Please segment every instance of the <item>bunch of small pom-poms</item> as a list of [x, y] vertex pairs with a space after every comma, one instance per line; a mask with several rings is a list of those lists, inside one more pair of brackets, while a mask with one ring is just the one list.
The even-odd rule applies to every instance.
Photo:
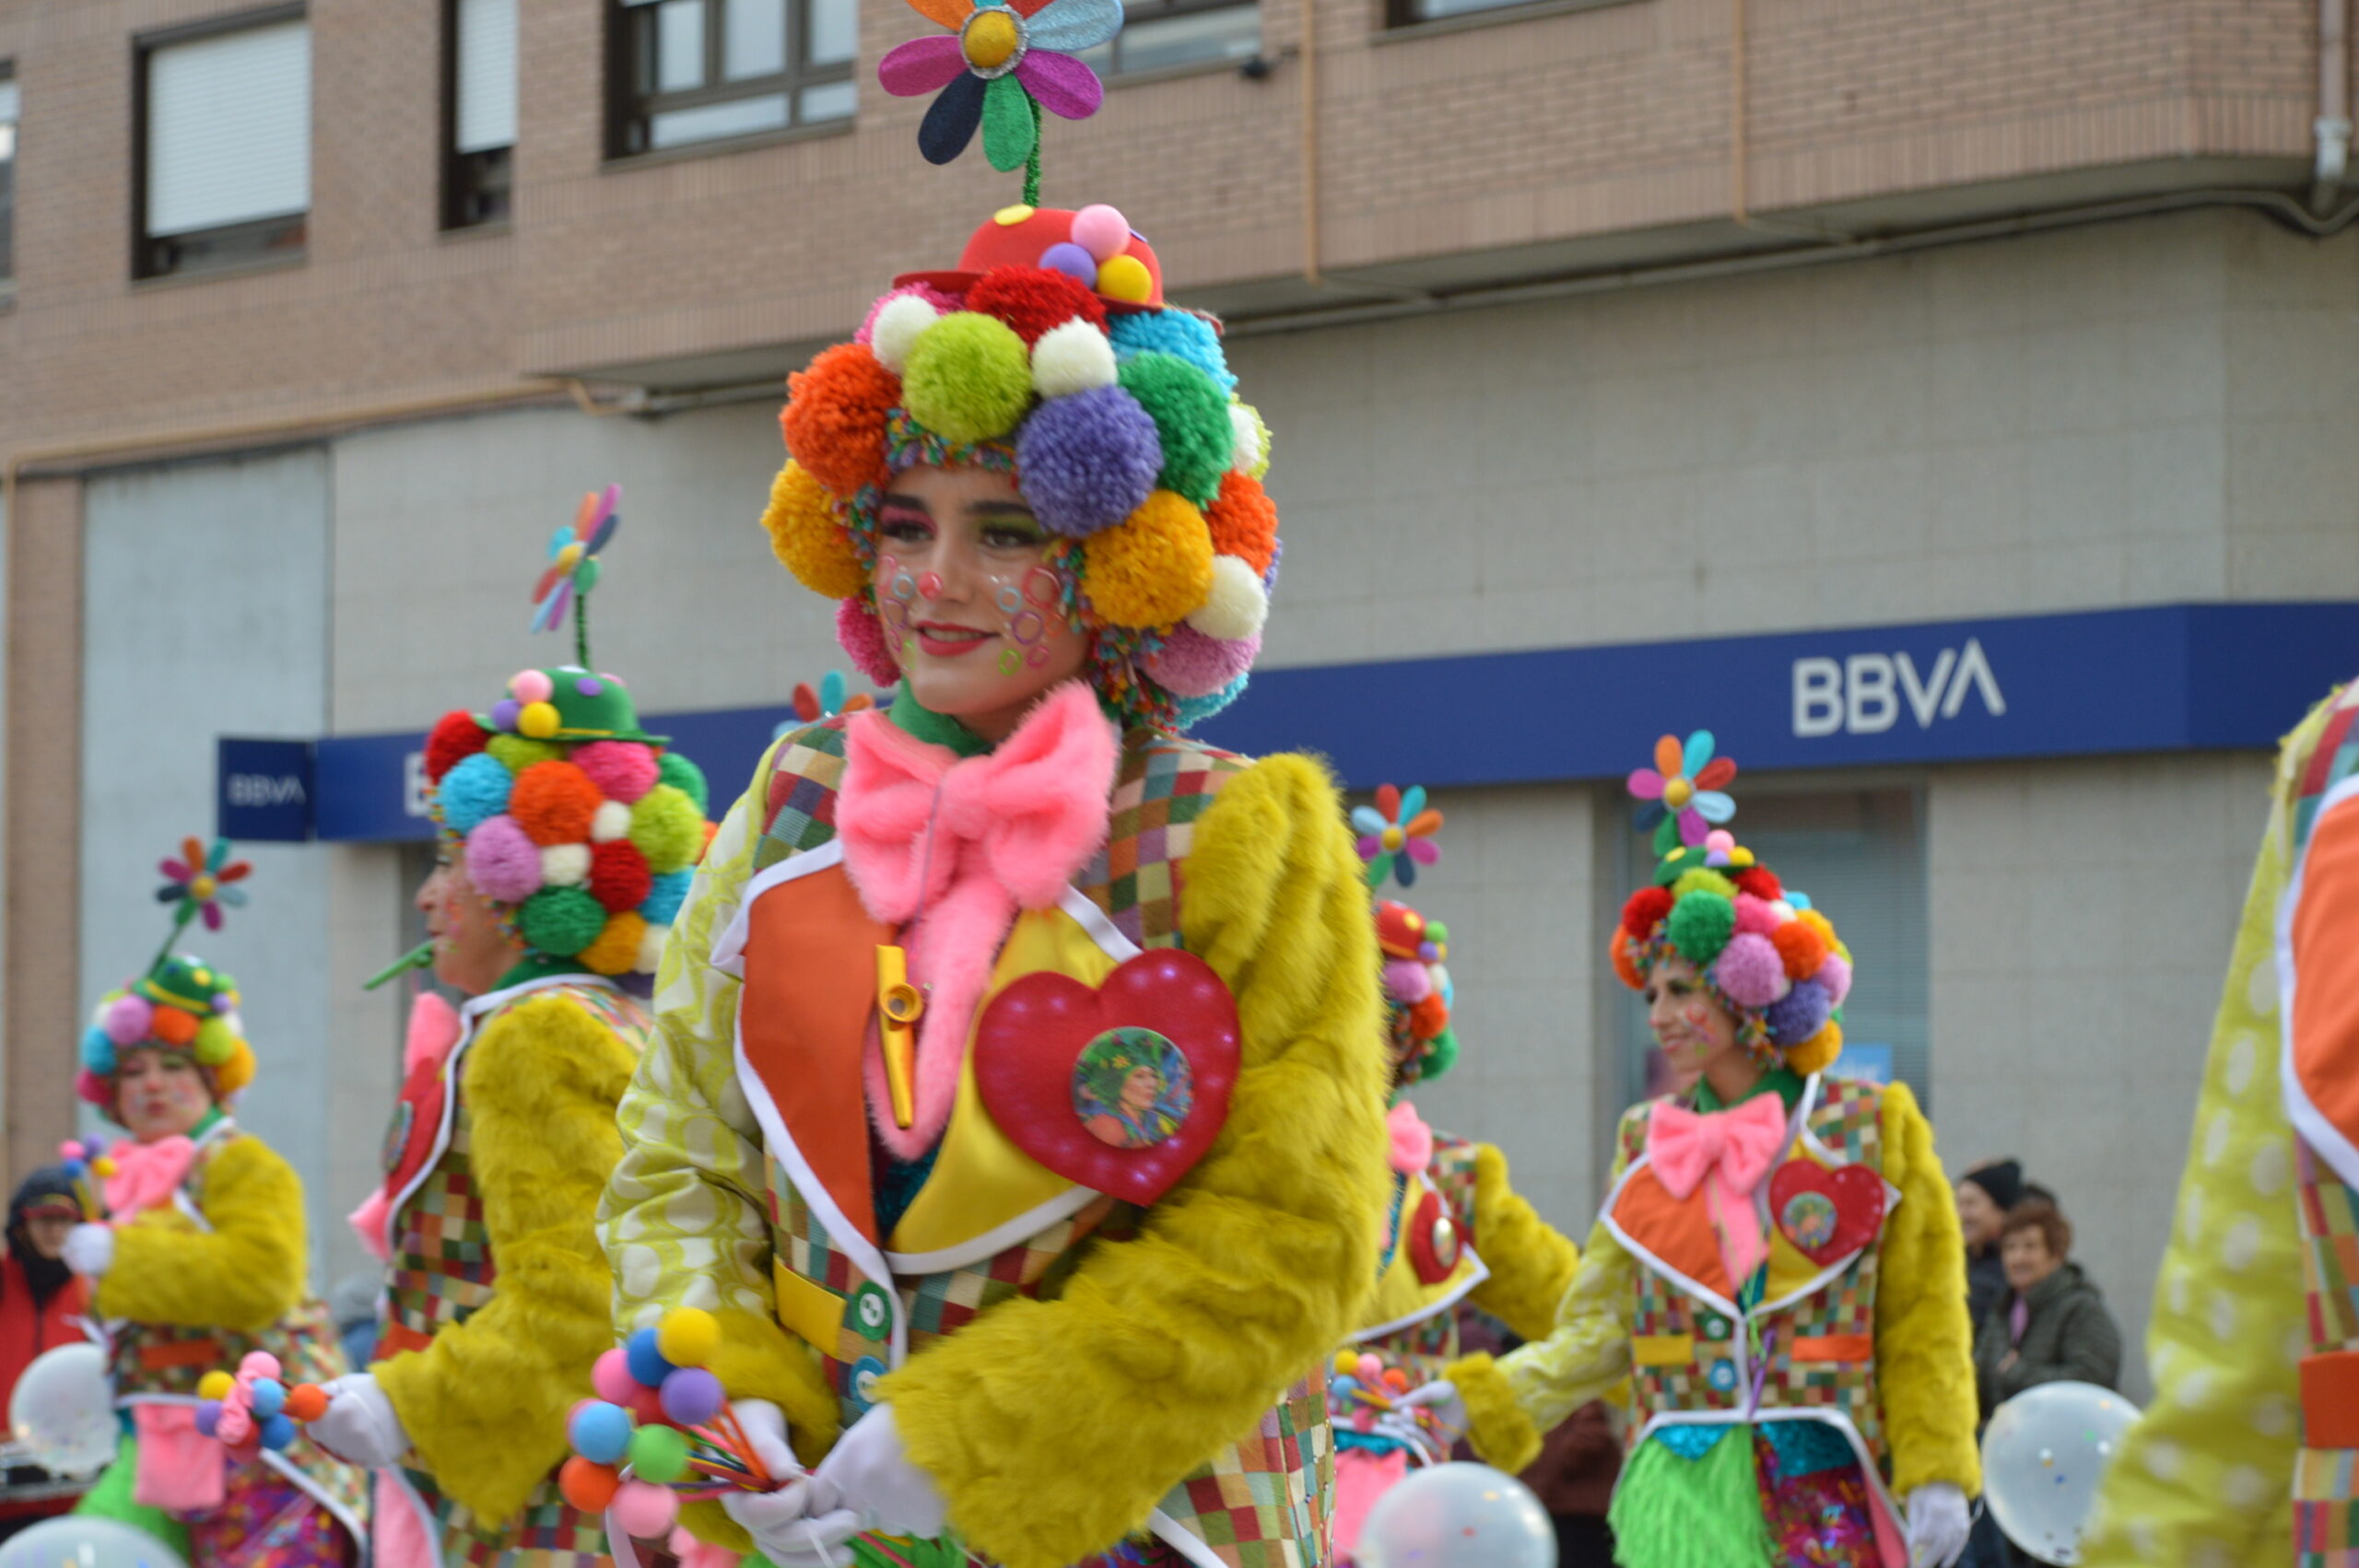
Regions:
[[446, 714], [429, 734], [424, 759], [438, 823], [463, 842], [466, 871], [477, 893], [512, 909], [516, 932], [531, 949], [606, 976], [653, 972], [708, 837], [706, 780], [692, 761], [635, 740], [557, 741], [553, 679], [601, 684], [612, 680], [581, 672], [530, 670], [514, 676], [490, 716], [492, 730], [462, 710]]
[[201, 1434], [219, 1440], [235, 1458], [251, 1461], [263, 1450], [279, 1451], [287, 1448], [295, 1437], [297, 1424], [317, 1420], [331, 1402], [325, 1389], [315, 1384], [285, 1385], [277, 1357], [259, 1351], [246, 1354], [235, 1374], [217, 1369], [206, 1374], [200, 1383], [194, 1423]]
[[[1039, 266], [992, 268], [957, 297], [925, 284], [901, 287], [879, 299], [854, 341], [826, 350], [792, 378], [781, 424], [791, 460], [778, 475], [764, 520], [778, 556], [809, 589], [839, 600], [838, 636], [862, 671], [882, 685], [898, 678], [898, 663], [870, 592], [872, 507], [895, 470], [891, 427], [898, 415], [955, 450], [993, 445], [1011, 451], [1019, 488], [1045, 528], [1077, 545], [1080, 620], [1099, 637], [1100, 689], [1168, 722], [1191, 723], [1234, 701], [1259, 650], [1278, 555], [1275, 509], [1260, 482], [1268, 466], [1268, 431], [1256, 410], [1235, 400], [1217, 331], [1203, 318], [1176, 308], [1111, 311], [1074, 264], [1062, 269], [1052, 253]], [[1132, 230], [1116, 209], [1099, 205], [1077, 212], [1069, 246], [1098, 263], [1121, 253]], [[1137, 665], [1156, 690], [1140, 692], [1119, 663]]]
[[1447, 967], [1448, 929], [1439, 922], [1429, 921], [1405, 904], [1379, 900], [1375, 910], [1379, 946], [1384, 957], [1383, 986], [1398, 1039], [1411, 1047], [1400, 1069], [1402, 1082], [1423, 1082], [1438, 1078], [1453, 1065], [1460, 1050], [1450, 1024], [1455, 990]]
[[86, 1102], [104, 1108], [113, 1101], [112, 1081], [123, 1054], [135, 1048], [154, 1047], [190, 1052], [211, 1074], [217, 1093], [225, 1097], [244, 1089], [255, 1076], [256, 1059], [243, 1035], [237, 989], [231, 977], [194, 958], [179, 955], [168, 959], [147, 978], [106, 993], [98, 1003], [81, 1044], [76, 1093]]
[[[1402, 1409], [1398, 1401], [1412, 1390], [1412, 1379], [1401, 1367], [1387, 1367], [1377, 1353], [1346, 1350], [1337, 1352], [1328, 1382], [1328, 1404], [1332, 1422], [1344, 1432], [1374, 1438], [1380, 1417]], [[1404, 1407], [1422, 1431], [1438, 1432], [1439, 1423], [1429, 1409], [1420, 1406]]]
[[733, 1412], [721, 1382], [705, 1365], [720, 1344], [720, 1328], [712, 1315], [691, 1307], [667, 1312], [657, 1328], [637, 1330], [623, 1347], [604, 1352], [593, 1366], [593, 1385], [599, 1398], [578, 1403], [568, 1421], [573, 1454], [559, 1469], [559, 1490], [568, 1503], [588, 1514], [612, 1511], [616, 1523], [631, 1537], [656, 1538], [672, 1527], [680, 1497], [709, 1498], [741, 1490], [769, 1491], [788, 1478], [769, 1475]]

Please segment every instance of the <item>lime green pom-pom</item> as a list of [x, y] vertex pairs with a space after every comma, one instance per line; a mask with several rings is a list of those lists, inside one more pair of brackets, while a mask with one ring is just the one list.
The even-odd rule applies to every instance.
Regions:
[[539, 762], [561, 759], [565, 755], [565, 747], [552, 742], [531, 740], [521, 735], [494, 734], [487, 743], [486, 750], [513, 774], [520, 774], [526, 768]]
[[1674, 896], [1683, 896], [1691, 892], [1709, 893], [1732, 901], [1737, 891], [1733, 884], [1717, 871], [1699, 868], [1684, 872], [1671, 884]]
[[703, 817], [689, 796], [675, 786], [658, 784], [632, 806], [628, 839], [644, 856], [651, 872], [659, 875], [680, 870], [691, 863], [702, 843]]
[[687, 1471], [687, 1446], [686, 1435], [675, 1427], [651, 1423], [639, 1425], [628, 1440], [628, 1457], [638, 1479], [666, 1485], [681, 1478]]
[[1138, 354], [1119, 369], [1120, 384], [1146, 410], [1156, 427], [1165, 461], [1158, 483], [1201, 507], [1209, 506], [1218, 495], [1221, 479], [1233, 456], [1235, 433], [1225, 392], [1207, 374], [1175, 355], [1152, 350]]
[[1012, 432], [1028, 411], [1033, 397], [1028, 354], [1021, 336], [999, 320], [968, 310], [947, 314], [920, 333], [910, 347], [902, 378], [903, 404], [910, 416], [925, 428], [952, 442], [974, 445]]
[[546, 887], [528, 897], [517, 910], [518, 931], [529, 946], [550, 956], [571, 958], [594, 942], [607, 923], [607, 911], [591, 893], [581, 886]]
[[1735, 913], [1731, 900], [1710, 892], [1697, 891], [1680, 895], [1666, 921], [1665, 933], [1677, 953], [1700, 969], [1709, 965], [1726, 946], [1734, 932]]
[[235, 1052], [239, 1037], [224, 1020], [215, 1017], [205, 1019], [199, 1026], [194, 1044], [194, 1053], [198, 1062], [208, 1067], [217, 1067], [228, 1061]]
[[659, 777], [662, 783], [679, 790], [694, 803], [701, 815], [710, 810], [709, 787], [703, 771], [690, 759], [676, 753], [664, 752], [659, 760]]

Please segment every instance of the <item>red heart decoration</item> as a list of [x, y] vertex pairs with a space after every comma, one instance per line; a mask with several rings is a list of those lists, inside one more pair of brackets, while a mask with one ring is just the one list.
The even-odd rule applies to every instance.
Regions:
[[1855, 1164], [1828, 1168], [1800, 1158], [1787, 1160], [1772, 1176], [1769, 1192], [1769, 1215], [1788, 1240], [1810, 1259], [1825, 1267], [1872, 1243], [1879, 1232], [1885, 1211], [1885, 1186], [1880, 1175], [1868, 1165]]
[[[1093, 1190], [1143, 1205], [1154, 1203], [1200, 1161], [1225, 1121], [1241, 1053], [1235, 999], [1212, 967], [1194, 954], [1166, 948], [1124, 961], [1096, 989], [1066, 976], [1044, 972], [1022, 976], [999, 992], [981, 1012], [974, 1047], [976, 1081], [985, 1109], [1012, 1141], [1043, 1166]], [[1117, 1028], [1151, 1031], [1175, 1046], [1189, 1068], [1185, 1113], [1159, 1141], [1121, 1148], [1092, 1130], [1074, 1103], [1075, 1067], [1092, 1044]]]

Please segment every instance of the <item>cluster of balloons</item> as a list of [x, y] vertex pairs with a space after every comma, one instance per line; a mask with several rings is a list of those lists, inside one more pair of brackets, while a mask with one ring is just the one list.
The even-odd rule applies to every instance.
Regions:
[[108, 1154], [105, 1140], [94, 1137], [65, 1141], [58, 1150], [66, 1176], [80, 1188], [93, 1174], [102, 1178], [114, 1174], [115, 1164]]
[[593, 1380], [598, 1398], [577, 1404], [568, 1422], [574, 1454], [559, 1469], [559, 1491], [570, 1504], [588, 1513], [611, 1511], [616, 1524], [629, 1535], [648, 1539], [668, 1531], [677, 1513], [674, 1484], [687, 1481], [701, 1488], [714, 1485], [713, 1467], [726, 1469], [734, 1456], [731, 1445], [702, 1430], [724, 1410], [728, 1398], [719, 1380], [705, 1365], [720, 1344], [720, 1327], [710, 1313], [683, 1307], [666, 1314], [657, 1328], [636, 1331], [622, 1348], [607, 1352], [593, 1364]]

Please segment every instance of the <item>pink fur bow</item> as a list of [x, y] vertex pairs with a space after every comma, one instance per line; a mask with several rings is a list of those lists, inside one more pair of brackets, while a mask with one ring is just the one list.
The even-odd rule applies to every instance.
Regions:
[[1016, 910], [1052, 907], [1104, 840], [1118, 751], [1117, 736], [1088, 686], [1076, 680], [1052, 690], [992, 753], [961, 760], [949, 749], [917, 740], [876, 710], [853, 716], [847, 735], [847, 762], [836, 814], [847, 870], [870, 915], [907, 930], [911, 976], [927, 995], [919, 1027], [914, 1126], [894, 1125], [880, 1048], [865, 1051], [863, 1069], [872, 1118], [889, 1150], [902, 1159], [916, 1159], [931, 1147], [947, 1121], [973, 1012]]
[[149, 1143], [123, 1142], [110, 1152], [116, 1169], [104, 1179], [104, 1200], [110, 1216], [117, 1221], [126, 1220], [142, 1211], [169, 1205], [186, 1176], [194, 1156], [194, 1145], [188, 1137], [176, 1135]]
[[1431, 1160], [1433, 1150], [1433, 1134], [1412, 1103], [1404, 1099], [1394, 1106], [1387, 1115], [1390, 1147], [1388, 1164], [1394, 1172], [1405, 1175], [1424, 1169]]
[[1741, 1288], [1766, 1255], [1766, 1240], [1750, 1199], [1787, 1142], [1787, 1113], [1779, 1095], [1765, 1093], [1728, 1111], [1696, 1114], [1670, 1100], [1658, 1101], [1650, 1114], [1648, 1152], [1657, 1176], [1674, 1198], [1684, 1200], [1709, 1178], [1707, 1198], [1734, 1287]]

